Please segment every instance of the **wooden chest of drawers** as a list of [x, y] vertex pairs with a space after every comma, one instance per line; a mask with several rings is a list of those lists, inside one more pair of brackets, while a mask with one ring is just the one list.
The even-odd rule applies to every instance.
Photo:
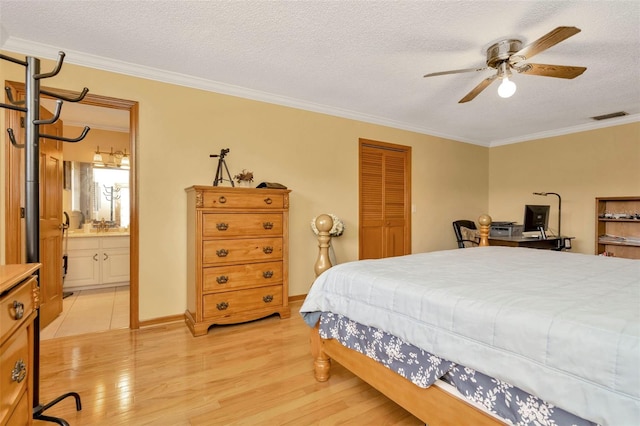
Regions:
[[289, 190], [194, 186], [187, 189], [187, 289], [187, 309], [184, 320], [194, 336], [205, 335], [212, 324], [230, 324], [254, 320], [277, 313], [283, 318], [291, 316], [288, 304], [288, 226]]
[[32, 375], [34, 340], [33, 322], [37, 314], [36, 309], [38, 290], [36, 278], [33, 274], [39, 269], [39, 264], [22, 264], [18, 265], [0, 265], [0, 402], [0, 425], [32, 425], [32, 410], [33, 392]]

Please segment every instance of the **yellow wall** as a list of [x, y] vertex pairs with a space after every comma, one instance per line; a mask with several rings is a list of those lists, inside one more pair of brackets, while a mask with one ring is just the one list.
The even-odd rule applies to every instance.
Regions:
[[551, 206], [550, 229], [557, 230], [558, 200], [556, 196], [533, 196], [532, 192], [556, 192], [562, 196], [562, 234], [576, 237], [573, 243], [573, 252], [595, 254], [595, 197], [614, 196], [640, 196], [640, 122], [618, 126], [491, 148], [489, 152], [489, 211], [494, 220], [523, 222], [525, 204], [545, 204]]
[[[145, 320], [183, 313], [186, 306], [186, 199], [184, 188], [194, 185], [211, 185], [218, 161], [208, 156], [230, 147], [227, 163], [232, 176], [243, 169], [253, 170], [256, 182], [267, 181], [280, 182], [292, 189], [290, 201], [290, 295], [305, 294], [314, 277], [313, 267], [317, 254], [317, 242], [310, 228], [311, 219], [321, 213], [334, 213], [345, 221], [346, 233], [333, 241], [337, 261], [342, 262], [357, 259], [358, 183], [358, 139], [363, 138], [412, 146], [412, 202], [415, 206], [412, 224], [412, 244], [414, 253], [456, 247], [450, 222], [462, 218], [475, 218], [488, 210], [488, 175], [489, 149], [477, 146], [356, 121], [76, 66], [65, 63], [60, 74], [53, 79], [41, 81], [43, 86], [79, 90], [86, 86], [95, 94], [138, 101], [140, 105], [139, 143], [135, 165], [139, 174], [140, 258], [140, 319]], [[1, 80], [23, 81], [25, 71], [19, 66], [0, 61]], [[42, 72], [53, 68], [52, 61], [42, 61]], [[7, 143], [4, 130], [0, 138], [3, 145]]]

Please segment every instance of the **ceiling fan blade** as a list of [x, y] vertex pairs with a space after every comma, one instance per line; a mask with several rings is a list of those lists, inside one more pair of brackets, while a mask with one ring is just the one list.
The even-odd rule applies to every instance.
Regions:
[[559, 78], [572, 79], [582, 74], [586, 69], [586, 67], [540, 64], [528, 63], [520, 67], [513, 67], [517, 72], [526, 74]]
[[581, 30], [575, 27], [568, 27], [562, 26], [555, 29], [531, 43], [512, 55], [511, 54], [510, 61], [513, 64], [528, 59], [541, 52], [547, 49], [580, 32]]
[[495, 74], [485, 79], [472, 90], [464, 97], [457, 103], [463, 103], [468, 102], [472, 100], [485, 89], [497, 78], [497, 74]]
[[488, 69], [487, 67], [483, 67], [481, 68], [461, 69], [432, 73], [424, 75], [423, 77], [431, 77], [436, 76], [453, 74], [471, 72], [475, 72], [482, 71]]

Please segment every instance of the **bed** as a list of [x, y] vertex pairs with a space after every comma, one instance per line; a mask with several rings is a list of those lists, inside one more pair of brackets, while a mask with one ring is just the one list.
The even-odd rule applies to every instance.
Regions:
[[[333, 267], [323, 258], [329, 244], [327, 224], [318, 223], [320, 254], [316, 267], [317, 277], [299, 312], [312, 328], [311, 339], [315, 376], [318, 381], [328, 381], [332, 358], [431, 426], [444, 425], [552, 424], [561, 426], [582, 424], [621, 425], [640, 425], [640, 261], [522, 248], [486, 247], [490, 218], [480, 218], [481, 247], [440, 251], [385, 259], [350, 262]], [[409, 364], [418, 365], [429, 374], [416, 373]], [[466, 388], [455, 382], [474, 382], [475, 388]], [[402, 345], [408, 345], [408, 352], [401, 352]], [[395, 361], [409, 361], [398, 366]]]

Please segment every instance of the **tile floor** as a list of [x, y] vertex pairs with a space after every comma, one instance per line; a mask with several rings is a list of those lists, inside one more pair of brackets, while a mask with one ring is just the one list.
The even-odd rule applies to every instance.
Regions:
[[127, 328], [129, 324], [129, 285], [109, 288], [74, 291], [72, 295], [63, 299], [63, 313], [45, 328], [40, 335], [41, 340], [104, 331], [119, 328]]

